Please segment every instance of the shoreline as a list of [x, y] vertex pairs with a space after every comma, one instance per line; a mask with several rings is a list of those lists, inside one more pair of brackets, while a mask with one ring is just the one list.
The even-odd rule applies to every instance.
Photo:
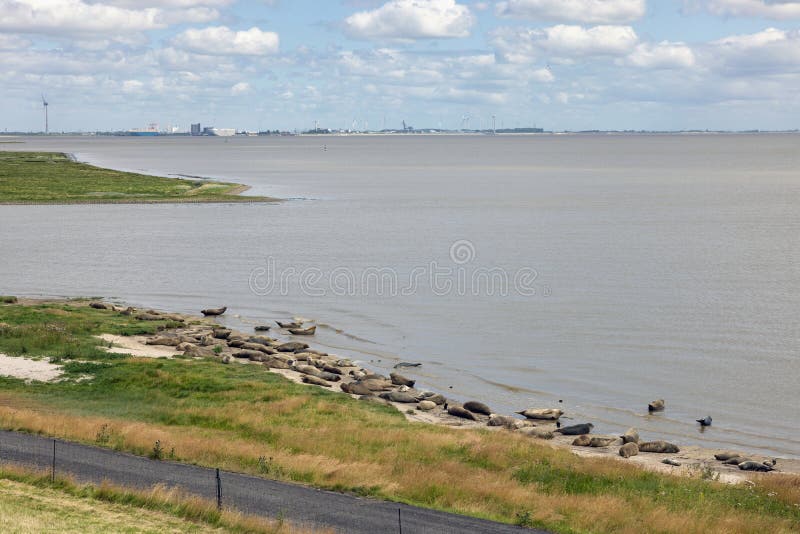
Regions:
[[[0, 171], [8, 182], [3, 189], [0, 205], [33, 205], [162, 204], [206, 203], [210, 204], [267, 203], [281, 202], [279, 198], [256, 196], [243, 196], [245, 192], [251, 189], [251, 185], [194, 177], [181, 177], [143, 173], [99, 166], [80, 161], [73, 152], [55, 152], [0, 150]], [[127, 180], [130, 185], [131, 191], [120, 192], [120, 183]], [[51, 164], [45, 167], [31, 165], [31, 161], [38, 163], [45, 161]], [[58, 167], [54, 172], [53, 165]]]
[[[126, 336], [99, 335], [106, 351], [142, 358], [161, 358], [179, 355], [216, 359], [228, 364], [256, 364], [295, 383], [311, 387], [318, 387], [366, 401], [392, 406], [410, 422], [443, 426], [450, 428], [521, 433], [540, 444], [568, 451], [577, 456], [622, 462], [645, 470], [685, 477], [701, 477], [731, 484], [745, 483], [758, 473], [740, 470], [736, 465], [725, 465], [713, 458], [717, 453], [732, 452], [760, 463], [774, 458], [761, 454], [693, 445], [680, 447], [680, 451], [672, 454], [643, 452], [629, 458], [619, 457], [618, 450], [622, 443], [618, 436], [606, 436], [589, 433], [590, 437], [615, 438], [609, 445], [602, 447], [577, 446], [572, 443], [576, 437], [553, 434], [556, 429], [556, 421], [522, 419], [510, 414], [496, 414], [514, 417], [514, 427], [488, 426], [489, 416], [473, 413], [475, 421], [448, 414], [444, 407], [460, 404], [439, 394], [399, 385], [393, 378], [378, 375], [360, 363], [314, 348], [313, 336], [295, 335], [273, 324], [268, 332], [245, 332], [223, 326], [214, 317], [146, 310], [145, 314], [180, 318], [192, 326], [182, 326], [150, 335]], [[394, 401], [383, 399], [380, 394], [399, 394], [441, 396], [446, 404], [438, 403], [429, 410], [419, 409], [421, 396], [415, 401]], [[382, 388], [366, 395], [347, 392], [342, 388], [359, 384], [362, 380], [381, 381]], [[800, 460], [779, 457], [775, 473], [800, 475]], [[73, 302], [77, 300], [58, 298], [19, 298], [18, 305]], [[317, 372], [309, 367], [339, 373], [335, 380], [318, 383], [308, 374]], [[271, 344], [260, 346], [235, 347], [234, 339], [247, 343], [257, 341]], [[286, 343], [301, 343], [308, 346], [285, 352], [279, 347]], [[102, 301], [111, 310], [120, 311], [124, 308]], [[681, 465], [676, 466], [663, 463], [668, 457]], [[660, 440], [662, 436], [646, 435], [647, 440]], [[228, 332], [224, 339], [216, 338], [219, 331]], [[79, 299], [88, 306], [89, 300]], [[359, 380], [360, 373], [368, 376]]]

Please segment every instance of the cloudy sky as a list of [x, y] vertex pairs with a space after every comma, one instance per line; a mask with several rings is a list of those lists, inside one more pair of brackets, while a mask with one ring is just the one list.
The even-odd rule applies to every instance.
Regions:
[[43, 130], [41, 93], [50, 101], [50, 130], [129, 129], [155, 122], [188, 128], [190, 122], [241, 129], [312, 128], [316, 119], [324, 127], [399, 128], [403, 119], [417, 127], [459, 128], [468, 116], [470, 128], [488, 127], [496, 114], [498, 127], [539, 126], [549, 129], [791, 129], [800, 127], [800, 0], [179, 0], [0, 0], [0, 130]]

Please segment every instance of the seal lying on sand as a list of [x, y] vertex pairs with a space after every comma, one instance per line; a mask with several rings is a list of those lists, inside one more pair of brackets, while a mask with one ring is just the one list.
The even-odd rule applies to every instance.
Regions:
[[294, 335], [315, 335], [316, 325], [313, 325], [307, 328], [288, 328], [289, 332]]
[[488, 424], [488, 426], [502, 426], [508, 429], [512, 430], [520, 428], [523, 426], [527, 426], [525, 422], [519, 419], [509, 416], [494, 414], [490, 414]]
[[606, 447], [617, 441], [617, 437], [592, 437], [589, 446], [598, 448], [599, 447]]
[[531, 437], [535, 437], [539, 439], [543, 439], [548, 440], [553, 439], [554, 435], [552, 431], [547, 430], [533, 427], [521, 428], [520, 433]]
[[631, 443], [638, 443], [640, 439], [638, 433], [634, 428], [629, 428], [624, 434], [620, 436], [624, 444]]
[[492, 414], [490, 408], [485, 404], [480, 402], [474, 401], [469, 401], [464, 403], [463, 407], [473, 413], [483, 414], [488, 416]]
[[276, 349], [280, 352], [295, 352], [303, 350], [308, 348], [308, 345], [306, 343], [296, 342], [288, 342], [277, 346]]
[[664, 399], [660, 399], [652, 401], [648, 405], [648, 412], [657, 412], [664, 411], [665, 407], [665, 403]]
[[718, 453], [714, 455], [715, 459], [719, 461], [726, 461], [732, 458], [740, 456], [738, 453], [728, 452], [724, 452], [722, 453]]
[[572, 443], [573, 446], [579, 446], [586, 447], [590, 446], [591, 441], [591, 437], [589, 435], [583, 434], [574, 439]]
[[764, 463], [760, 463], [752, 461], [746, 461], [738, 465], [740, 470], [750, 471], [767, 472], [775, 470], [772, 466]]
[[418, 402], [418, 398], [410, 393], [397, 391], [390, 391], [379, 394], [379, 397], [383, 398], [392, 402], [405, 403], [414, 403]]
[[448, 405], [447, 410], [448, 414], [458, 417], [475, 421], [477, 420], [474, 414], [461, 406], [455, 405]]
[[574, 435], [589, 434], [594, 427], [593, 423], [584, 423], [560, 428], [555, 430], [554, 432], [560, 433], [563, 435]]
[[397, 373], [390, 373], [390, 378], [393, 384], [395, 385], [413, 387], [415, 383], [415, 381]]
[[423, 411], [428, 411], [433, 410], [436, 406], [435, 402], [424, 400], [418, 403], [417, 409]]
[[639, 449], [637, 443], [633, 442], [628, 442], [620, 447], [619, 451], [619, 455], [624, 458], [629, 458], [629, 457], [638, 455]]
[[331, 384], [327, 382], [321, 378], [314, 376], [308, 375], [304, 375], [301, 380], [305, 383], [315, 385], [326, 387], [331, 387]]
[[515, 412], [529, 419], [552, 420], [558, 420], [563, 414], [563, 410], [550, 408], [544, 409], [538, 409], [531, 408]]
[[205, 316], [217, 316], [221, 315], [225, 313], [227, 309], [227, 307], [223, 307], [219, 308], [213, 308], [202, 310], [201, 313]]
[[639, 444], [639, 451], [643, 452], [656, 453], [678, 453], [679, 449], [676, 445], [669, 443], [665, 441], [653, 441], [651, 442], [645, 442]]

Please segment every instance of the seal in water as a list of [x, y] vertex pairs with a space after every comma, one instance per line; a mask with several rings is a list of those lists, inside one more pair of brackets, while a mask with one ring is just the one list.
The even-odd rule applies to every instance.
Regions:
[[712, 418], [710, 416], [706, 416], [705, 418], [695, 420], [701, 425], [699, 426], [704, 427], [711, 426], [712, 422]]
[[490, 408], [485, 404], [475, 401], [469, 401], [464, 403], [463, 407], [473, 413], [483, 414], [488, 416], [492, 414]]
[[678, 453], [679, 449], [675, 444], [669, 443], [665, 441], [652, 441], [652, 442], [639, 443], [639, 448], [640, 452], [659, 453]]
[[554, 432], [560, 433], [563, 435], [574, 435], [589, 434], [594, 427], [593, 423], [584, 423], [560, 428], [555, 430]]
[[291, 322], [286, 322], [276, 321], [279, 327], [287, 329], [292, 328], [300, 328], [302, 327], [302, 323], [297, 322], [293, 321]]
[[201, 313], [205, 316], [217, 316], [221, 315], [225, 313], [227, 309], [227, 307], [223, 307], [219, 308], [213, 308], [202, 310]]
[[663, 399], [659, 399], [653, 401], [648, 404], [648, 412], [657, 412], [664, 411], [665, 407], [665, 402]]
[[629, 457], [638, 455], [639, 449], [637, 443], [633, 442], [628, 442], [620, 447], [619, 451], [619, 455], [624, 458], [629, 458]]
[[394, 365], [393, 368], [414, 367], [418, 367], [422, 365], [421, 363], [420, 363], [401, 362]]
[[271, 327], [267, 325], [258, 325], [254, 327], [254, 331], [259, 332], [269, 331]]

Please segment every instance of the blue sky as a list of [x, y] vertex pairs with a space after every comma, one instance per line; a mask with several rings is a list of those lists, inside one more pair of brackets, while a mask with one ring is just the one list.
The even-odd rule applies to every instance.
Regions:
[[417, 127], [459, 128], [468, 119], [470, 128], [488, 127], [496, 114], [498, 127], [539, 126], [554, 130], [607, 129], [796, 129], [800, 124], [800, 0], [326, 0], [0, 0], [0, 130], [43, 130], [41, 92], [50, 100], [50, 130], [100, 130], [142, 127], [153, 122], [187, 129], [190, 122], [241, 129], [307, 129], [315, 123], [332, 128], [400, 128], [403, 120]]

